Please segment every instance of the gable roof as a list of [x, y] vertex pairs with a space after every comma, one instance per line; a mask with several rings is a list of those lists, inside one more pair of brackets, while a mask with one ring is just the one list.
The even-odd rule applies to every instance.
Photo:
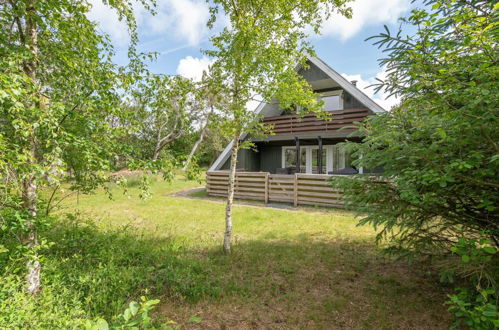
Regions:
[[[380, 113], [386, 111], [358, 88], [342, 76], [323, 61], [317, 57], [309, 55], [307, 55], [308, 60], [342, 88], [369, 109], [375, 113]], [[214, 171], [220, 169], [229, 157], [234, 141], [232, 140], [225, 148], [209, 169], [209, 171]], [[261, 114], [265, 117], [272, 115], [266, 112], [266, 102], [262, 101], [255, 110], [256, 114]], [[248, 133], [242, 133], [241, 139], [245, 139]], [[301, 69], [298, 66], [296, 70]]]
[[381, 107], [357, 87], [347, 80], [323, 61], [316, 57], [308, 56], [309, 61], [315, 65], [325, 73], [341, 87], [350, 94], [363, 104], [369, 109], [376, 113], [385, 112], [386, 110]]

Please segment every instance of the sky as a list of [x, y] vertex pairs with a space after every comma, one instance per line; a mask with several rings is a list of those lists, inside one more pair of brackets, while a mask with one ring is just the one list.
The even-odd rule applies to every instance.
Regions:
[[[399, 25], [398, 17], [407, 15], [411, 8], [411, 0], [356, 0], [350, 4], [354, 16], [350, 19], [334, 14], [323, 26], [321, 35], [312, 36], [310, 40], [318, 56], [334, 69], [350, 80], [357, 80], [357, 86], [388, 111], [398, 100], [388, 97], [382, 93], [374, 94], [373, 88], [367, 88], [377, 78], [383, 78], [385, 72], [378, 64], [378, 59], [384, 55], [372, 42], [364, 40], [383, 31], [385, 24], [394, 31]], [[222, 19], [212, 31], [205, 26], [209, 16], [209, 7], [205, 0], [157, 0], [157, 15], [152, 15], [139, 4], [135, 2], [134, 9], [138, 25], [139, 41], [139, 51], [159, 53], [157, 59], [149, 65], [152, 72], [172, 75], [178, 74], [191, 78], [198, 79], [210, 63], [210, 59], [203, 55], [201, 50], [209, 48], [209, 37], [227, 23]], [[88, 17], [97, 23], [102, 32], [109, 34], [117, 52], [114, 60], [119, 64], [126, 64], [127, 60], [126, 56], [129, 39], [126, 24], [119, 21], [115, 12], [104, 5], [101, 0], [90, 0], [92, 7]]]

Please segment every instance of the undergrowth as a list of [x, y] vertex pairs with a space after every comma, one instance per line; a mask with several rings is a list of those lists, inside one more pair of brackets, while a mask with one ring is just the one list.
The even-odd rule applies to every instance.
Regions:
[[42, 263], [42, 292], [34, 297], [26, 295], [23, 289], [24, 259], [17, 249], [18, 242], [6, 232], [0, 233], [0, 242], [5, 247], [0, 256], [0, 328], [64, 328], [81, 326], [87, 320], [100, 318], [111, 321], [115, 320], [129, 303], [143, 296], [155, 298], [174, 298], [179, 301], [187, 301], [194, 302], [205, 296], [219, 296], [219, 287], [210, 278], [209, 273], [196, 261], [181, 256], [183, 248], [167, 238], [157, 238], [138, 233], [136, 228], [128, 227], [101, 229], [94, 222], [79, 215], [67, 215], [54, 223], [51, 227], [39, 235], [47, 240], [46, 248], [39, 253]]

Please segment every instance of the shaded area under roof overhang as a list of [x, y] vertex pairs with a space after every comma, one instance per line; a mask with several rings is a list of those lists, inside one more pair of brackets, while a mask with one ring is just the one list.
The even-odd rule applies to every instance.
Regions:
[[344, 141], [346, 139], [359, 139], [363, 136], [356, 132], [346, 131], [339, 131], [337, 132], [319, 132], [310, 134], [296, 135], [297, 134], [289, 135], [278, 135], [259, 137], [246, 137], [253, 142], [260, 142], [283, 141], [290, 141], [294, 145], [295, 137], [299, 137], [300, 141], [311, 140], [316, 140], [319, 136], [323, 139], [340, 140]]

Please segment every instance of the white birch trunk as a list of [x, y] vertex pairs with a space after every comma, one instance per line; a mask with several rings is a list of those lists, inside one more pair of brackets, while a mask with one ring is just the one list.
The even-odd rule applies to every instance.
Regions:
[[[23, 243], [31, 250], [36, 249], [38, 245], [37, 232], [36, 226], [34, 222], [37, 216], [37, 185], [34, 177], [24, 178], [22, 194], [24, 207], [28, 212], [30, 218], [26, 224], [28, 230], [22, 239]], [[36, 11], [34, 4], [34, 0], [30, 0], [26, 9], [26, 44], [30, 50], [33, 57], [25, 62], [25, 73], [36, 83], [37, 74], [38, 48], [36, 18], [35, 20]], [[26, 278], [27, 284], [27, 290], [31, 295], [35, 295], [40, 291], [41, 281], [40, 277], [41, 265], [36, 257], [27, 261], [26, 265], [27, 269], [27, 274]], [[36, 139], [34, 135], [30, 141], [30, 151], [32, 159], [30, 162], [36, 162]], [[37, 106], [43, 106], [40, 101], [37, 101]]]
[[230, 253], [231, 246], [232, 230], [232, 214], [233, 202], [235, 191], [235, 182], [237, 163], [237, 154], [239, 147], [239, 140], [240, 134], [239, 132], [234, 135], [234, 141], [231, 152], [231, 161], [229, 177], [228, 190], [226, 209], [225, 219], [226, 227], [224, 237], [224, 242], [223, 247], [225, 253]]
[[189, 155], [188, 156], [184, 165], [183, 168], [184, 172], [188, 167], [197, 149], [203, 140], [207, 129], [208, 123], [209, 122], [207, 122], [201, 131], [200, 137], [198, 139], [193, 146]]
[[[28, 229], [22, 240], [25, 245], [31, 250], [36, 249], [38, 245], [37, 232], [35, 227], [34, 220], [37, 216], [37, 207], [36, 203], [37, 199], [37, 186], [34, 178], [28, 178], [23, 183], [23, 205], [25, 209], [27, 209], [30, 219], [27, 221], [26, 225]], [[41, 272], [41, 265], [39, 261], [35, 259], [31, 259], [26, 262], [27, 272], [26, 280], [27, 284], [27, 290], [29, 294], [34, 295], [40, 291], [41, 281], [40, 270]]]

